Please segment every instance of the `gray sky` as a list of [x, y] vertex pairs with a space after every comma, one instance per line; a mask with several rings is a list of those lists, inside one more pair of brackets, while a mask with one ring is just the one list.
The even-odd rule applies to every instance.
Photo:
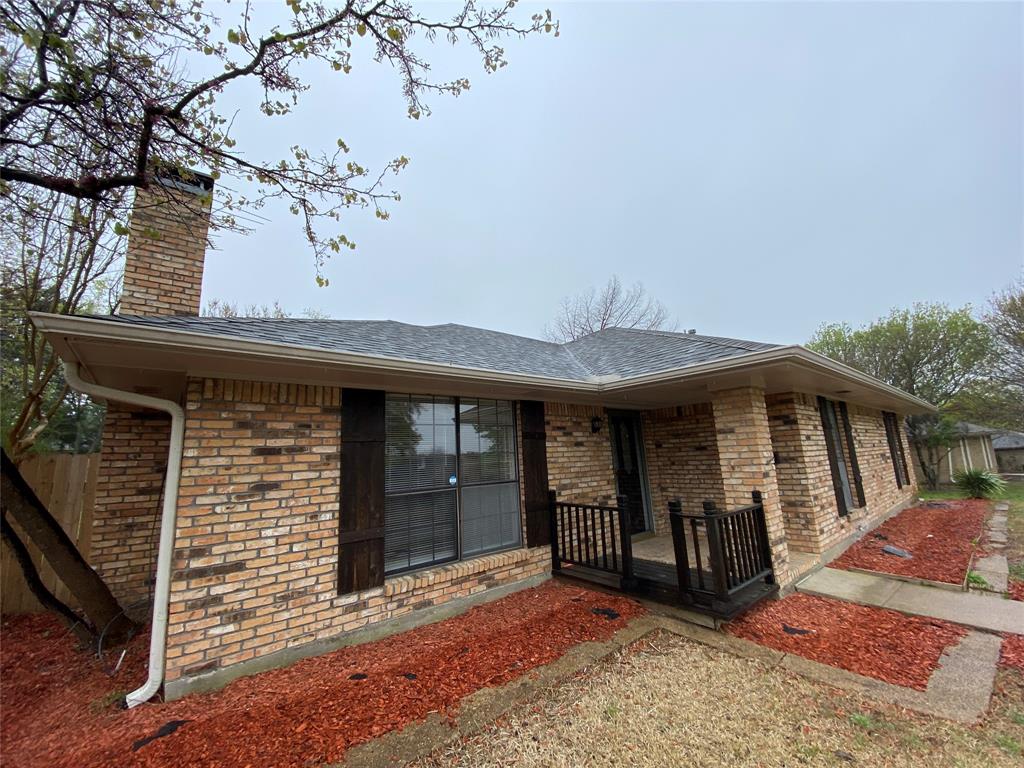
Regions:
[[[374, 168], [403, 153], [413, 162], [393, 183], [403, 196], [386, 223], [369, 212], [353, 210], [343, 226], [359, 249], [335, 257], [325, 271], [332, 285], [316, 288], [312, 258], [295, 218], [279, 207], [263, 210], [268, 220], [247, 237], [221, 234], [207, 260], [204, 296], [243, 303], [279, 301], [293, 312], [311, 305], [341, 318], [386, 318], [421, 324], [456, 322], [538, 337], [565, 295], [605, 281], [614, 272], [626, 283], [641, 281], [687, 327], [706, 333], [777, 342], [803, 342], [822, 321], [868, 322], [895, 306], [923, 300], [981, 304], [1024, 268], [1024, 14], [1020, 3], [662, 3], [551, 5], [562, 24], [561, 36], [507, 42], [508, 68], [486, 76], [470, 48], [438, 44], [427, 52], [439, 75], [467, 74], [474, 87], [458, 99], [432, 98], [430, 119], [407, 120], [398, 77], [389, 67], [363, 60], [349, 76], [310, 68], [311, 90], [289, 118], [262, 118], [244, 109], [236, 122], [241, 146], [254, 156], [278, 158], [294, 143], [329, 149], [342, 136], [358, 162]], [[228, 92], [224, 105], [252, 102], [255, 92], [241, 88]]]

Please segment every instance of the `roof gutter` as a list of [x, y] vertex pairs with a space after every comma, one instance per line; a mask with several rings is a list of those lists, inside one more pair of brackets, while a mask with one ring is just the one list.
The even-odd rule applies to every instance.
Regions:
[[162, 509], [147, 681], [141, 687], [127, 694], [125, 703], [130, 708], [146, 702], [156, 694], [163, 682], [165, 664], [171, 571], [175, 534], [177, 502], [181, 471], [181, 464], [184, 429], [184, 411], [178, 404], [171, 401], [85, 382], [80, 375], [80, 364], [65, 361], [63, 366], [66, 382], [74, 389], [94, 397], [153, 409], [168, 413], [171, 418], [170, 440]]

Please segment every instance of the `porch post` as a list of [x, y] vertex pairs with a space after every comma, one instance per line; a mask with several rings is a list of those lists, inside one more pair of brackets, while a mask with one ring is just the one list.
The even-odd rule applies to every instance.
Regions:
[[[686, 602], [692, 602], [690, 576], [690, 570], [685, 533], [685, 522], [682, 516], [682, 505], [680, 499], [674, 499], [668, 504], [677, 574], [677, 579], [681, 598]], [[701, 567], [698, 562], [697, 567]]]
[[762, 495], [766, 524], [776, 582], [783, 587], [790, 583], [788, 549], [763, 388], [752, 386], [711, 392], [718, 451], [723, 481], [725, 509], [749, 505], [752, 493], [759, 490]]
[[552, 562], [552, 571], [556, 572], [561, 570], [561, 556], [559, 536], [557, 501], [557, 491], [549, 489], [547, 493], [548, 501], [548, 520], [550, 541]]
[[633, 573], [633, 566], [631, 532], [631, 517], [628, 498], [620, 494], [617, 498], [617, 506], [620, 516], [619, 521], [622, 568], [621, 588], [628, 590], [636, 587], [636, 580]]

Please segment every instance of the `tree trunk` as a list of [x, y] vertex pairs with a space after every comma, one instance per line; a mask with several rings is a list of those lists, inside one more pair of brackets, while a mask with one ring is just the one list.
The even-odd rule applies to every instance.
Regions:
[[[2, 513], [15, 521], [41, 553], [43, 557], [74, 596], [95, 632], [103, 636], [105, 644], [117, 644], [128, 639], [136, 627], [134, 622], [125, 615], [121, 607], [99, 575], [90, 567], [61, 526], [52, 516], [22, 477], [17, 467], [4, 450], [2, 457], [2, 497]], [[25, 576], [28, 581], [34, 574], [26, 572]]]
[[921, 468], [924, 475], [925, 485], [931, 490], [936, 490], [938, 486], [938, 476], [939, 468], [933, 457], [934, 449], [930, 446], [926, 446], [919, 440], [915, 440], [913, 444]]
[[89, 643], [96, 639], [95, 630], [89, 622], [76, 614], [64, 603], [55, 596], [44, 584], [26, 546], [22, 541], [4, 514], [0, 518], [0, 534], [18, 562], [29, 589], [43, 607], [59, 615], [82, 642]]

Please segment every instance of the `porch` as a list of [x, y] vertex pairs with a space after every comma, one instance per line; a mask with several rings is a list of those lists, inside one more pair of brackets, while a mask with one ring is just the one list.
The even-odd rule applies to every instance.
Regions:
[[685, 514], [679, 501], [669, 503], [670, 535], [634, 535], [628, 498], [620, 495], [615, 506], [590, 505], [558, 500], [554, 491], [549, 493], [553, 574], [583, 580], [725, 620], [731, 619], [764, 598], [774, 595], [779, 589], [773, 568], [761, 492], [753, 491], [751, 504], [731, 510], [718, 510], [712, 501], [704, 502], [701, 514]]

